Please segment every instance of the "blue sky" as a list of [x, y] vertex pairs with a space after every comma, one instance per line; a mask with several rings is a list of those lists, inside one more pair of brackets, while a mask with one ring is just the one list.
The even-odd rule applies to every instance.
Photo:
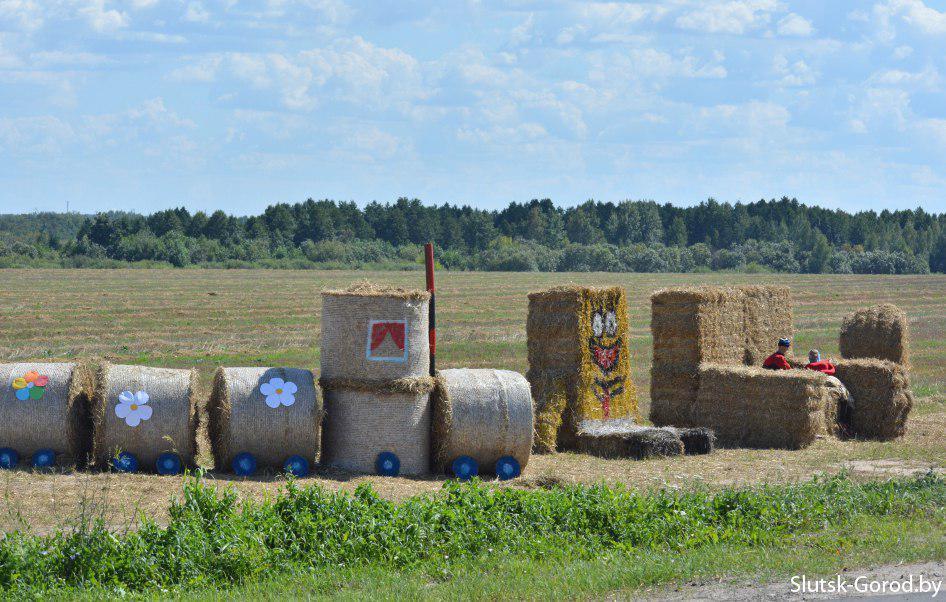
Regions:
[[567, 206], [587, 200], [651, 199], [689, 205], [710, 197], [733, 202], [788, 195], [809, 203], [852, 210], [915, 207], [946, 212], [946, 3], [931, 0], [819, 1], [738, 0], [643, 3], [546, 1], [360, 2], [345, 0], [0, 0], [0, 211], [77, 210], [130, 209], [145, 212], [176, 206], [249, 215], [275, 202], [322, 198], [390, 201], [403, 196], [491, 208], [544, 196]]

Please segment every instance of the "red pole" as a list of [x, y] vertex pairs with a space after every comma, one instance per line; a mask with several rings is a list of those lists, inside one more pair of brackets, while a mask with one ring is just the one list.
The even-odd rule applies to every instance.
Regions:
[[429, 336], [430, 358], [430, 375], [434, 376], [436, 372], [435, 364], [436, 348], [436, 324], [435, 301], [434, 266], [433, 243], [425, 243], [425, 258], [426, 280], [427, 290], [430, 294], [429, 313]]

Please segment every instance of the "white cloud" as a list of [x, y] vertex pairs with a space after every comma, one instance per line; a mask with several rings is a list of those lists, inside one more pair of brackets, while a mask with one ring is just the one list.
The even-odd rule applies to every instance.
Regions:
[[102, 33], [113, 32], [127, 26], [129, 22], [127, 15], [117, 10], [108, 8], [105, 0], [88, 0], [78, 9], [78, 13], [84, 16], [92, 28], [96, 31]]
[[928, 65], [922, 72], [911, 72], [895, 69], [883, 70], [876, 72], [869, 78], [868, 83], [876, 85], [884, 85], [904, 87], [917, 86], [923, 87], [929, 89], [936, 89], [940, 81], [940, 74], [932, 65]]
[[194, 22], [199, 22], [204, 23], [209, 21], [210, 17], [209, 11], [199, 2], [189, 2], [188, 4], [183, 17], [185, 21]]
[[104, 55], [86, 52], [42, 51], [30, 54], [30, 61], [33, 66], [42, 68], [59, 67], [91, 67], [109, 63], [111, 59]]
[[721, 2], [717, 1], [708, 3], [693, 11], [679, 16], [675, 22], [677, 26], [683, 29], [712, 33], [741, 34], [766, 26], [771, 20], [771, 13], [779, 8], [778, 0], [730, 0]]
[[16, 118], [0, 117], [0, 155], [17, 156], [24, 154], [41, 154], [45, 155], [58, 154], [62, 151], [64, 146], [72, 142], [76, 134], [71, 126], [54, 115], [41, 116], [21, 117]]
[[510, 32], [510, 42], [514, 45], [519, 45], [527, 43], [533, 38], [534, 32], [535, 19], [534, 14], [530, 13], [527, 18]]
[[927, 6], [922, 0], [888, 0], [887, 6], [892, 12], [900, 15], [905, 22], [929, 34], [939, 34], [946, 33], [946, 13]]
[[893, 57], [897, 60], [901, 60], [910, 56], [913, 52], [913, 48], [909, 46], [905, 45], [901, 45], [894, 49]]
[[670, 78], [694, 78], [719, 79], [727, 77], [727, 70], [721, 63], [725, 57], [720, 53], [714, 53], [713, 61], [702, 61], [689, 54], [674, 56], [653, 48], [635, 48], [620, 52], [611, 53], [592, 59], [593, 67], [589, 75], [592, 79], [613, 81], [617, 79], [624, 80], [651, 79], [664, 80]]
[[44, 21], [41, 5], [34, 0], [0, 0], [0, 22], [8, 21], [25, 30], [30, 31], [37, 29], [42, 26]]
[[778, 34], [784, 36], [808, 37], [814, 33], [814, 29], [810, 21], [795, 13], [791, 13], [784, 17], [778, 22], [777, 29]]
[[814, 84], [817, 79], [817, 75], [811, 67], [803, 60], [798, 60], [792, 63], [783, 55], [779, 54], [773, 60], [773, 69], [779, 78], [780, 85], [791, 87], [806, 86]]

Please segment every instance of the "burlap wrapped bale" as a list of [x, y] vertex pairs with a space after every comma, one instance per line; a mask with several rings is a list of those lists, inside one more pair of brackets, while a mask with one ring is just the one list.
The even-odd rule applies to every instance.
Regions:
[[433, 465], [435, 471], [445, 472], [457, 457], [465, 455], [476, 460], [482, 472], [492, 470], [497, 460], [504, 456], [516, 458], [523, 472], [529, 461], [533, 444], [533, 408], [529, 382], [520, 374], [505, 370], [450, 369], [441, 371], [432, 397], [433, 413]]
[[[106, 363], [99, 367], [93, 401], [93, 454], [98, 465], [105, 466], [120, 452], [129, 452], [135, 456], [142, 471], [154, 471], [157, 457], [166, 452], [177, 453], [186, 467], [194, 467], [197, 448], [197, 393], [198, 371], [126, 365], [114, 365]], [[137, 426], [130, 426], [128, 420], [118, 417], [116, 411], [124, 391], [134, 395], [142, 391], [148, 394], [148, 404], [152, 409], [151, 417], [141, 420]]]
[[799, 449], [809, 445], [819, 436], [836, 434], [837, 400], [831, 395], [825, 374], [809, 370], [767, 370], [760, 367], [705, 365], [701, 368], [699, 393], [691, 415], [694, 423], [713, 429], [720, 445], [738, 447]]
[[324, 378], [320, 379], [325, 405], [322, 464], [357, 472], [375, 472], [375, 461], [381, 452], [393, 452], [400, 459], [400, 473], [404, 475], [423, 475], [430, 471], [431, 433], [430, 393], [434, 387], [434, 381], [430, 376], [379, 383], [375, 381], [334, 381]]
[[604, 458], [622, 458], [645, 459], [649, 458], [678, 456], [684, 454], [684, 446], [680, 438], [670, 430], [638, 425], [631, 420], [623, 419], [614, 420], [587, 420], [580, 423], [576, 433], [576, 451]]
[[700, 287], [662, 289], [651, 296], [653, 348], [650, 419], [656, 425], [697, 426], [691, 414], [700, 386], [699, 364], [734, 365], [759, 365], [774, 348], [780, 336], [793, 336], [791, 292], [785, 287], [755, 286], [727, 287], [704, 286]]
[[[86, 364], [66, 363], [14, 363], [0, 365], [0, 447], [10, 447], [19, 453], [22, 461], [27, 461], [37, 450], [50, 449], [56, 452], [57, 465], [85, 465], [91, 448], [91, 426], [89, 412], [89, 401], [94, 385], [94, 370]], [[16, 384], [24, 384], [28, 374], [33, 387], [22, 386], [32, 393], [32, 397], [22, 400], [17, 397], [14, 381], [24, 379]]]
[[842, 357], [846, 359], [872, 358], [891, 361], [905, 365], [909, 363], [909, 329], [907, 316], [900, 308], [892, 304], [882, 304], [853, 312], [843, 320], [839, 339], [839, 346]]
[[407, 291], [399, 289], [377, 287], [364, 283], [345, 290], [322, 292], [322, 310], [321, 377], [331, 379], [375, 380], [380, 381], [429, 375], [429, 340], [428, 327], [430, 294], [425, 291]]
[[851, 427], [855, 436], [868, 439], [889, 440], [902, 436], [906, 430], [908, 416], [914, 403], [914, 397], [910, 387], [908, 372], [902, 364], [876, 359], [848, 359], [838, 361], [836, 365], [836, 376], [849, 390], [854, 400], [854, 405], [851, 420]]
[[[208, 408], [209, 420], [208, 427], [216, 469], [231, 470], [233, 459], [237, 454], [245, 452], [253, 454], [260, 468], [267, 467], [281, 470], [286, 459], [293, 455], [305, 457], [313, 466], [319, 461], [321, 433], [322, 402], [311, 371], [297, 368], [219, 367], [214, 376], [213, 389]], [[274, 378], [293, 383], [297, 389], [289, 406], [274, 398], [275, 409], [267, 404], [267, 397], [260, 388]]]
[[636, 389], [631, 378], [629, 352], [629, 325], [626, 296], [622, 287], [594, 288], [566, 286], [530, 294], [527, 325], [529, 368], [527, 377], [532, 386], [532, 393], [536, 406], [536, 452], [572, 448], [578, 422], [589, 419], [639, 418]]

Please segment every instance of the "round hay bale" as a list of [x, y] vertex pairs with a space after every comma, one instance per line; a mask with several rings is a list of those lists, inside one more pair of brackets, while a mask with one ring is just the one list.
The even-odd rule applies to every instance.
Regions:
[[532, 398], [529, 383], [520, 373], [504, 370], [480, 369], [450, 369], [439, 372], [438, 383], [432, 398], [433, 410], [433, 424], [432, 428], [434, 467], [436, 471], [446, 471], [454, 460], [462, 456], [471, 457], [483, 471], [491, 471], [500, 457], [511, 456], [517, 460], [523, 470], [530, 458], [534, 435]]
[[103, 364], [98, 370], [93, 406], [93, 452], [96, 462], [102, 466], [108, 466], [119, 452], [132, 453], [142, 471], [156, 471], [156, 460], [165, 452], [178, 453], [185, 467], [193, 467], [196, 454], [197, 418], [195, 393], [198, 381], [197, 371], [125, 365]]
[[221, 367], [216, 371], [208, 409], [209, 417], [208, 426], [216, 470], [231, 471], [235, 455], [248, 452], [253, 455], [259, 467], [273, 468], [281, 471], [290, 457], [300, 456], [313, 466], [318, 461], [320, 449], [322, 403], [311, 370], [289, 368], [238, 367]]
[[321, 376], [328, 379], [385, 380], [425, 376], [429, 374], [428, 310], [430, 297], [428, 292], [374, 287], [366, 283], [343, 291], [326, 291], [322, 293], [323, 306], [322, 311]]
[[91, 427], [89, 413], [89, 400], [93, 386], [94, 375], [90, 366], [74, 363], [15, 363], [0, 365], [0, 448], [14, 449], [25, 462], [39, 451], [50, 450], [55, 452], [57, 465], [85, 464], [91, 449]]
[[431, 424], [430, 393], [434, 384], [430, 376], [414, 379], [404, 379], [387, 383], [346, 381], [339, 383], [324, 379], [320, 380], [325, 400], [325, 416], [323, 442], [323, 464], [346, 470], [367, 473], [374, 472], [377, 458], [383, 451], [395, 454], [400, 462], [400, 474], [419, 475], [428, 473], [430, 468], [430, 442]]

